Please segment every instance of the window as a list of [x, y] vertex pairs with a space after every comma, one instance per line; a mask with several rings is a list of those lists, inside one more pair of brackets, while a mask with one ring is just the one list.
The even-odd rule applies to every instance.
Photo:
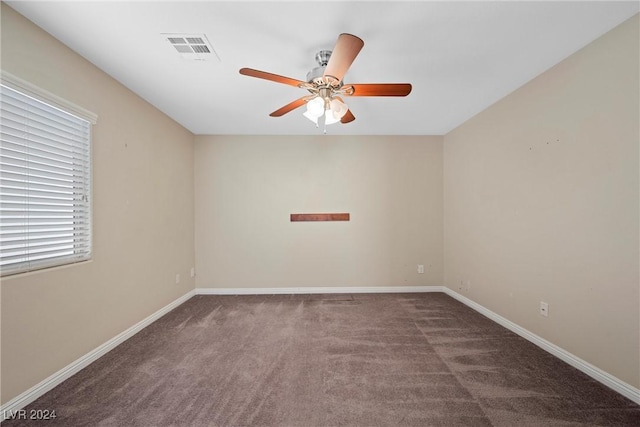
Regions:
[[29, 85], [30, 90], [22, 90], [26, 85], [10, 84], [4, 72], [0, 90], [0, 273], [6, 275], [77, 262], [89, 259], [91, 255], [91, 170], [90, 139], [91, 125], [96, 120], [87, 119], [60, 108], [61, 100], [49, 94], [53, 100], [50, 104], [46, 96], [40, 96], [45, 92]]

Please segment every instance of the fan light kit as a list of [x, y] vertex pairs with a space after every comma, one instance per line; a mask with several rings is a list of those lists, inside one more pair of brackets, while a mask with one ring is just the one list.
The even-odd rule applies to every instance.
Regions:
[[302, 114], [326, 132], [326, 126], [339, 122], [344, 124], [352, 122], [356, 118], [340, 96], [406, 96], [411, 92], [412, 86], [408, 83], [368, 84], [343, 84], [343, 77], [364, 45], [364, 41], [353, 35], [344, 33], [339, 36], [333, 51], [321, 50], [316, 55], [316, 60], [319, 66], [308, 72], [306, 82], [283, 76], [248, 68], [239, 69], [240, 74], [298, 87], [306, 90], [311, 93], [290, 103], [271, 113], [271, 117], [279, 117], [306, 104], [306, 111]]

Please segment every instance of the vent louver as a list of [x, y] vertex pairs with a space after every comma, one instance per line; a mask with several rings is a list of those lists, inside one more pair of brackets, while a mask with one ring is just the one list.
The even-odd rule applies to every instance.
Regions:
[[219, 59], [204, 34], [166, 34], [161, 34], [175, 49], [184, 59], [195, 60], [210, 60], [214, 56]]

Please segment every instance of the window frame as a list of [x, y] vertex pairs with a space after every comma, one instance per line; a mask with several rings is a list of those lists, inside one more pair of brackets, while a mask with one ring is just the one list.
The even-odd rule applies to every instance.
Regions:
[[97, 122], [97, 115], [56, 95], [38, 87], [3, 70], [0, 70], [0, 83], [8, 88], [48, 105], [89, 123], [88, 128], [88, 145], [87, 149], [88, 159], [87, 165], [88, 171], [88, 183], [86, 187], [89, 197], [86, 208], [86, 216], [88, 223], [87, 239], [88, 243], [88, 254], [80, 256], [71, 255], [64, 257], [22, 262], [0, 268], [0, 277], [6, 277], [46, 269], [71, 265], [92, 260], [93, 254], [93, 158], [92, 154], [93, 144], [93, 127]]

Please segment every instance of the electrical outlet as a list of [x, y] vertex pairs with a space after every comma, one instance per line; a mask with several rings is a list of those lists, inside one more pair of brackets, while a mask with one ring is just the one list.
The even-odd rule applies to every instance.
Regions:
[[472, 281], [468, 280], [466, 282], [466, 290], [469, 291], [471, 287], [471, 282]]
[[422, 265], [418, 265], [417, 270], [418, 273], [420, 274], [424, 274], [424, 265], [420, 264]]
[[180, 283], [180, 274], [176, 274], [175, 277], [175, 283], [178, 284]]
[[539, 311], [540, 309], [540, 315], [545, 316], [543, 317], [548, 317], [549, 307], [548, 303], [541, 301]]
[[195, 277], [195, 269], [193, 266], [190, 271], [190, 276], [191, 278]]

